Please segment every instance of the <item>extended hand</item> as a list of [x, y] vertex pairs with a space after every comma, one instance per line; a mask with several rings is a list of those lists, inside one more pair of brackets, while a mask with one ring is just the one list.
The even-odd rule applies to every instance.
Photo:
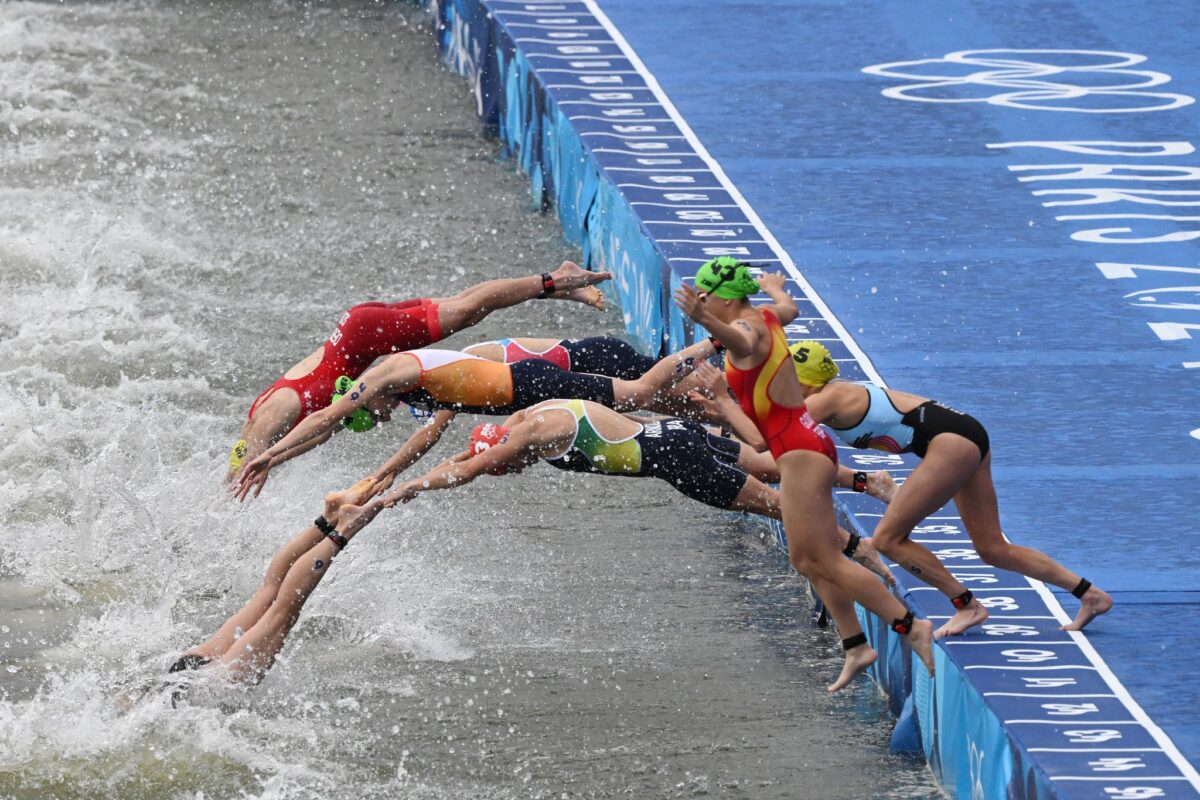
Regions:
[[373, 476], [373, 484], [367, 497], [367, 499], [378, 497], [391, 488], [396, 477], [395, 473], [386, 473], [383, 477]]
[[235, 495], [239, 501], [243, 501], [249, 496], [252, 489], [255, 498], [259, 495], [268, 478], [271, 467], [270, 463], [271, 459], [266, 454], [262, 454], [244, 466], [238, 478], [238, 483], [233, 489]]
[[408, 503], [417, 496], [419, 492], [416, 486], [410, 482], [402, 485], [392, 493], [386, 497], [381, 499], [383, 507], [388, 508], [394, 507], [397, 503]]
[[685, 284], [675, 291], [675, 301], [678, 308], [689, 318], [696, 322], [702, 322], [705, 310], [704, 300], [692, 286]]
[[710, 398], [714, 400], [722, 399], [728, 395], [728, 387], [723, 372], [708, 362], [703, 362], [696, 367], [695, 374], [699, 382], [700, 389]]
[[783, 292], [786, 278], [782, 273], [766, 273], [756, 278], [761, 291], [765, 293], [776, 292]]

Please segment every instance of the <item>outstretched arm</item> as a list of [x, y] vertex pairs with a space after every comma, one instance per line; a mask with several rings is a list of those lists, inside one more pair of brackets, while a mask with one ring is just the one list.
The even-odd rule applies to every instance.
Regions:
[[773, 302], [764, 306], [771, 309], [784, 326], [794, 321], [799, 314], [799, 310], [795, 301], [784, 288], [786, 280], [784, 275], [777, 273], [768, 273], [761, 276], [758, 280], [760, 290], [769, 296]]
[[385, 505], [389, 507], [399, 502], [407, 503], [422, 492], [449, 489], [468, 484], [485, 473], [501, 468], [518, 459], [534, 445], [526, 427], [517, 427], [510, 432], [507, 440], [465, 460], [444, 462], [423, 476], [406, 482], [391, 495], [385, 498]]
[[370, 477], [374, 482], [373, 495], [379, 494], [391, 487], [396, 477], [424, 456], [440, 439], [456, 415], [453, 411], [439, 410], [429, 420], [410, 436], [397, 452], [374, 472]]
[[270, 466], [272, 468], [305, 453], [326, 442], [333, 434], [333, 430], [329, 430], [324, 433], [305, 442], [290, 447], [282, 453], [274, 457]]
[[235, 493], [239, 500], [244, 500], [253, 488], [255, 498], [259, 494], [270, 470], [280, 464], [316, 445], [301, 450], [300, 446], [334, 431], [339, 422], [376, 397], [410, 388], [401, 381], [412, 359], [398, 359], [393, 355], [358, 378], [355, 389], [345, 394], [335, 403], [307, 417], [278, 442], [243, 467]]

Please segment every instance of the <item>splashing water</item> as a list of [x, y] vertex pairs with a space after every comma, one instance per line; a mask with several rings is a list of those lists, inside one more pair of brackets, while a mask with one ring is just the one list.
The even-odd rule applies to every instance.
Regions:
[[[276, 472], [260, 499], [242, 507], [226, 499], [222, 481], [229, 447], [254, 396], [325, 337], [342, 309], [360, 300], [449, 295], [487, 277], [541, 272], [570, 256], [553, 221], [530, 212], [526, 184], [496, 162], [495, 148], [478, 135], [467, 88], [438, 66], [418, 9], [370, 4], [47, 4], [0, 4], [0, 290], [6, 298], [0, 340], [0, 796], [28, 798], [536, 797], [563, 794], [666, 796], [707, 792], [788, 797], [799, 780], [829, 788], [822, 796], [926, 796], [933, 792], [921, 766], [886, 755], [886, 718], [870, 687], [831, 703], [818, 688], [838, 666], [827, 635], [791, 626], [803, 613], [779, 559], [748, 542], [743, 524], [681, 501], [662, 485], [536, 472], [387, 512], [354, 541], [312, 598], [273, 671], [258, 688], [233, 688], [199, 675], [186, 702], [174, 709], [159, 677], [180, 651], [211, 633], [254, 590], [274, 549], [316, 515], [324, 492], [346, 486], [385, 459], [410, 429], [348, 435]], [[554, 302], [500, 312], [450, 346], [501, 336], [616, 333], [620, 319]], [[764, 633], [757, 606], [782, 590], [786, 634]], [[826, 743], [802, 759], [812, 763], [798, 776], [795, 756], [815, 740]], [[833, 746], [855, 759], [855, 776], [839, 768]]]

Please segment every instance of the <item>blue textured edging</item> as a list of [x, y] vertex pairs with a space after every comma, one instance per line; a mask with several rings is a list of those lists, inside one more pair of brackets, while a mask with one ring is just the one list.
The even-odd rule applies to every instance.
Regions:
[[[612, 270], [628, 330], [651, 352], [678, 348], [697, 334], [670, 304], [671, 291], [709, 257], [727, 254], [784, 269], [802, 315], [787, 331], [792, 338], [815, 338], [827, 343], [848, 378], [883, 380], [679, 116], [657, 84], [593, 0], [426, 0], [438, 27], [439, 43], [451, 66], [472, 81], [482, 116], [530, 179], [536, 204], [556, 208], [568, 239], [581, 247], [590, 268]], [[1042, 584], [982, 564], [952, 507], [932, 516], [914, 531], [914, 539], [928, 545], [992, 612], [987, 625], [936, 648], [937, 676], [931, 679], [880, 619], [859, 611], [880, 660], [872, 672], [904, 719], [915, 719], [922, 748], [942, 783], [959, 797], [1011, 798], [1121, 798], [1194, 797], [1200, 794], [1200, 777], [1125, 690], [1082, 635], [1056, 630], [1069, 617]], [[940, 593], [901, 574], [901, 591], [914, 610], [938, 623], [953, 611]], [[868, 534], [880, 514], [880, 506], [851, 493], [838, 493], [842, 523]], [[897, 456], [843, 450], [842, 457], [857, 466], [887, 468], [902, 477], [915, 463]]]

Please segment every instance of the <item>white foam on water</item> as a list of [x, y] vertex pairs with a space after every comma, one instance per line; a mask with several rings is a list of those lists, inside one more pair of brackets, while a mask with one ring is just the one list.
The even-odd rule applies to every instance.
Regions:
[[[290, 682], [311, 679], [304, 651], [342, 645], [394, 652], [398, 658], [454, 662], [472, 653], [439, 625], [444, 608], [454, 604], [453, 576], [413, 559], [395, 542], [363, 545], [342, 557], [310, 605], [277, 669], [257, 691], [199, 686], [185, 705], [172, 710], [164, 692], [155, 689], [122, 714], [115, 698], [155, 682], [175, 654], [210, 633], [255, 588], [274, 549], [316, 515], [322, 490], [356, 478], [363, 466], [334, 446], [330, 460], [302, 460], [273, 476], [262, 499], [241, 507], [224, 497], [221, 479], [249, 389], [215, 388], [229, 343], [211, 340], [197, 315], [224, 300], [230, 264], [211, 257], [215, 233], [195, 224], [188, 195], [172, 189], [220, 141], [182, 138], [155, 129], [160, 104], [210, 101], [188, 78], [166, 77], [125, 51], [146, 47], [145, 16], [163, 13], [148, 5], [79, 6], [9, 3], [0, 5], [0, 156], [15, 180], [0, 188], [0, 289], [7, 310], [0, 324], [0, 541], [0, 604], [10, 609], [2, 638], [21, 652], [0, 649], [0, 772], [24, 791], [93, 795], [109, 786], [139, 786], [144, 796], [163, 796], [216, 783], [250, 798], [323, 796], [336, 785], [341, 768], [327, 760], [327, 712], [292, 713]], [[372, 686], [379, 679], [344, 662], [345, 679]], [[238, 246], [267, 250], [275, 246], [269, 237]], [[410, 684], [387, 689], [400, 697], [416, 691]], [[345, 703], [331, 710], [352, 717], [358, 709]], [[368, 578], [351, 575], [367, 566], [381, 567]], [[347, 736], [366, 747], [368, 733]]]

